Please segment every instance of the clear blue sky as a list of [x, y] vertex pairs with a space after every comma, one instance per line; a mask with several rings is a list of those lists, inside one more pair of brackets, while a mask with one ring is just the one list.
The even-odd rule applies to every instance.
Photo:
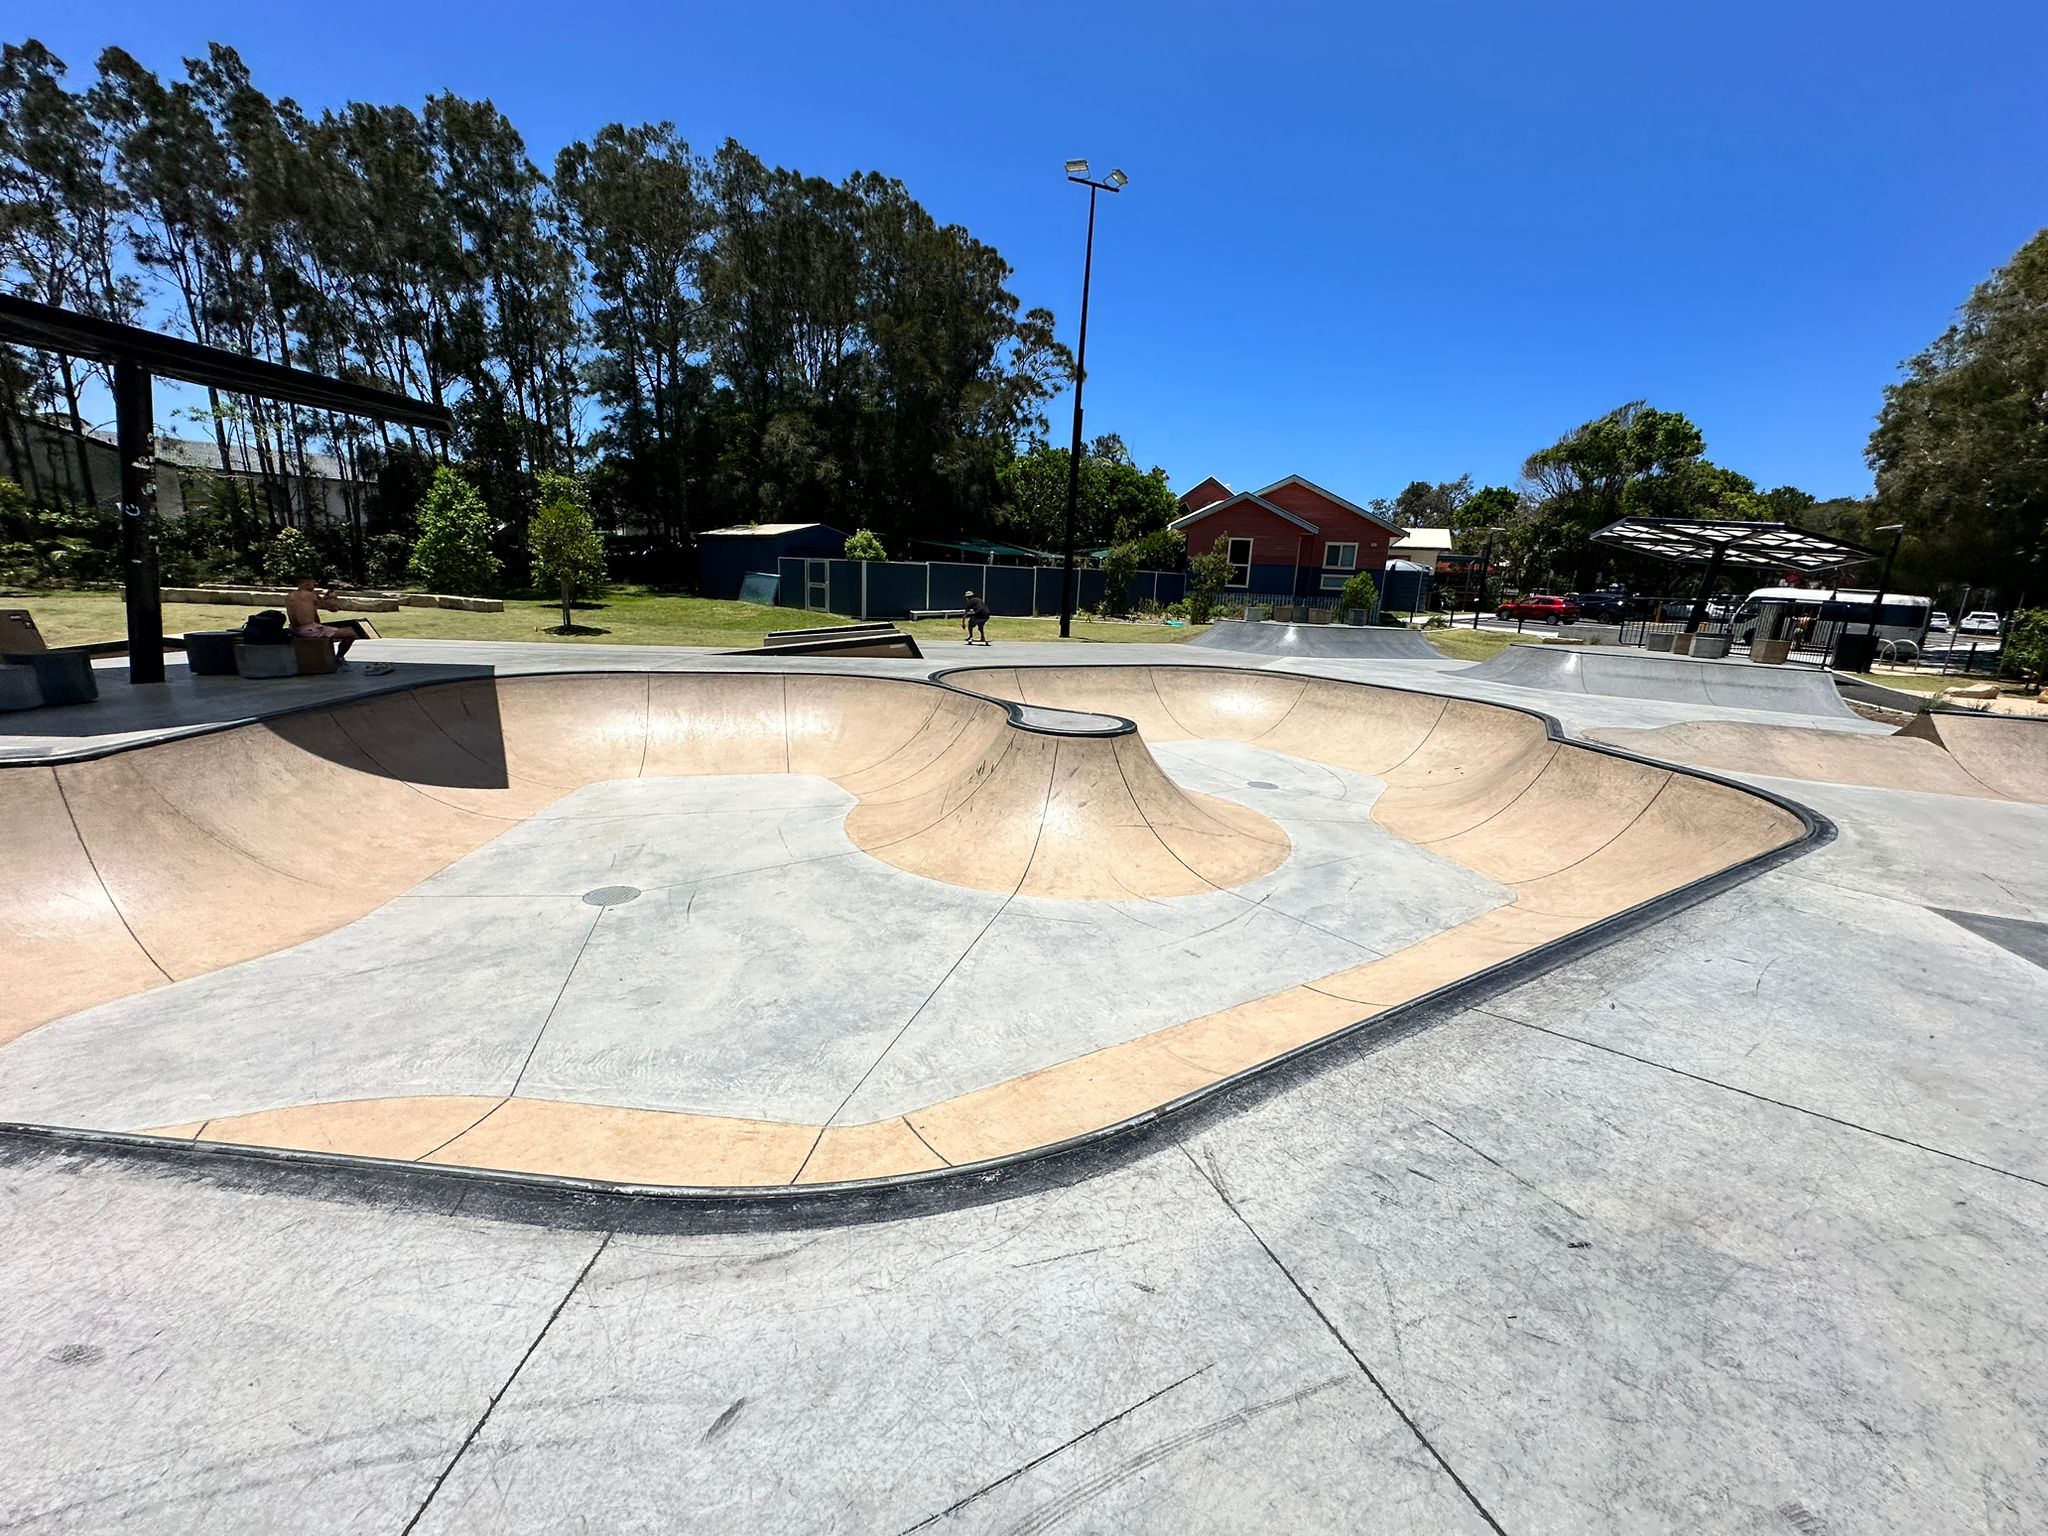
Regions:
[[1182, 488], [1211, 472], [1242, 488], [1298, 471], [1361, 501], [1422, 477], [1511, 481], [1524, 455], [1578, 422], [1635, 396], [1697, 419], [1713, 457], [1770, 485], [1791, 482], [1826, 497], [1868, 489], [1861, 448], [1896, 363], [1940, 333], [1957, 301], [2048, 220], [2048, 4], [2010, 0], [1965, 4], [1825, 3], [1579, 4], [1540, 0], [1389, 5], [679, 5], [99, 3], [16, 16], [83, 75], [100, 46], [116, 42], [163, 72], [213, 38], [239, 47], [264, 89], [314, 107], [353, 98], [415, 102], [438, 88], [494, 99], [523, 131], [537, 161], [607, 121], [671, 120], [704, 151], [732, 135], [769, 160], [831, 177], [864, 168], [899, 176], [941, 219], [961, 222], [1008, 257], [1023, 301], [1052, 307], [1072, 344], [1086, 196], [1061, 179], [1067, 155], [1127, 169], [1132, 185], [1102, 210], [1091, 335], [1090, 431], [1115, 430]]

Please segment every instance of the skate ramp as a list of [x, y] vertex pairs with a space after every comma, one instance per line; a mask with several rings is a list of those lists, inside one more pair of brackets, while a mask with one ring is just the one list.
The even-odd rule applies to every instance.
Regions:
[[1856, 718], [1825, 671], [1795, 666], [1762, 666], [1745, 661], [1707, 660], [1572, 645], [1512, 644], [1487, 661], [1462, 670], [1461, 676], [1491, 683], [1557, 693], [1585, 694], [1825, 717]]
[[[1051, 903], [1228, 891], [1287, 860], [1287, 834], [1244, 806], [1188, 792], [1158, 768], [1152, 742], [1235, 742], [1382, 781], [1370, 819], [1416, 848], [1496, 883], [1509, 900], [1375, 958], [1005, 1080], [936, 1088], [925, 1106], [866, 1123], [803, 1124], [618, 1102], [484, 1092], [452, 1070], [406, 1094], [273, 1104], [201, 1085], [189, 1121], [87, 1128], [657, 1186], [756, 1187], [896, 1178], [1028, 1154], [1122, 1124], [1810, 835], [1799, 814], [1767, 798], [1676, 770], [1553, 739], [1539, 717], [1491, 704], [1284, 673], [1209, 667], [968, 668], [937, 683], [821, 675], [674, 673], [560, 675], [436, 684], [70, 764], [0, 768], [0, 832], [18, 856], [0, 921], [7, 971], [0, 1085], [65, 1061], [93, 1075], [125, 1070], [88, 1008], [236, 966], [340, 930], [584, 786], [647, 777], [813, 774], [852, 797], [844, 829], [857, 850], [937, 882]], [[622, 973], [635, 986], [704, 986], [648, 956]], [[119, 1012], [118, 1029], [194, 1028], [171, 992], [165, 1014]], [[320, 1051], [320, 1038], [291, 1029], [281, 1002], [275, 1050]], [[453, 1015], [429, 1029], [456, 1057], [465, 1023]], [[632, 819], [612, 818], [579, 837], [633, 837]], [[1047, 916], [1047, 964], [1061, 963], [1057, 918]], [[1203, 944], [1187, 940], [1186, 966], [1203, 964]]]
[[1279, 865], [1288, 851], [1286, 834], [1247, 808], [1182, 790], [1162, 773], [1134, 732], [1118, 720], [1014, 721], [1002, 704], [925, 684], [839, 677], [720, 674], [580, 674], [439, 684], [62, 766], [0, 769], [0, 835], [17, 851], [6, 921], [10, 983], [0, 995], [0, 1042], [52, 1017], [299, 943], [352, 921], [582, 785], [640, 777], [806, 773], [828, 778], [858, 797], [847, 833], [872, 856], [932, 880], [1060, 898], [1163, 897], [1244, 883]]
[[1737, 722], [1689, 722], [1653, 729], [1608, 728], [1588, 732], [1589, 737], [1650, 757], [1722, 772], [2040, 804], [2048, 803], [2048, 724], [2009, 717], [1927, 712], [1896, 733], [1882, 734]]
[[1219, 620], [1189, 642], [1193, 647], [1286, 657], [1409, 660], [1442, 660], [1440, 654], [1418, 632], [1403, 628]]
[[1948, 710], [1930, 710], [1917, 715], [1899, 732], [1902, 737], [1935, 742], [1973, 779], [2004, 798], [2048, 805], [2048, 721], [2005, 715]]

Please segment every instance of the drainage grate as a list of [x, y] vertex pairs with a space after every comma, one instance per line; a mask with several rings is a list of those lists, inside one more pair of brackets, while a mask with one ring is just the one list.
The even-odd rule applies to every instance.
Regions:
[[627, 885], [616, 885], [595, 888], [584, 893], [581, 899], [587, 904], [600, 907], [606, 907], [631, 902], [642, 894], [641, 889]]

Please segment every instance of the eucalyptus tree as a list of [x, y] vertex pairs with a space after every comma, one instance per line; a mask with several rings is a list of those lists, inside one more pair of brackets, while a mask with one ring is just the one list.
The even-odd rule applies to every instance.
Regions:
[[[67, 65], [41, 43], [0, 46], [0, 269], [10, 290], [35, 300], [115, 320], [127, 320], [141, 304], [138, 285], [116, 265], [126, 195], [112, 168], [115, 138], [109, 118], [113, 103], [104, 86], [77, 93], [66, 87]], [[73, 430], [85, 500], [96, 501], [80, 398], [89, 371], [61, 355], [40, 360]]]
[[591, 292], [592, 354], [584, 377], [610, 418], [599, 444], [638, 463], [653, 523], [670, 539], [690, 532], [691, 425], [708, 389], [701, 272], [715, 220], [704, 190], [706, 168], [669, 123], [629, 127], [615, 123], [559, 152], [553, 180], [570, 239], [583, 264]]

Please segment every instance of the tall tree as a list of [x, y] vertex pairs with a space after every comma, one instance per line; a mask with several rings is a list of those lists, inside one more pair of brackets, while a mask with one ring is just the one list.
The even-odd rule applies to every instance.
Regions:
[[[65, 88], [66, 64], [40, 43], [0, 46], [0, 270], [11, 292], [111, 320], [127, 320], [139, 306], [140, 293], [132, 278], [117, 270], [117, 254], [126, 196], [113, 172], [112, 99], [102, 86], [81, 94]], [[57, 355], [49, 370], [74, 435], [85, 499], [96, 500], [80, 403], [87, 373], [69, 356]]]
[[2048, 590], [2048, 229], [2042, 230], [1968, 296], [1955, 321], [1932, 345], [1906, 362], [1904, 379], [1889, 387], [1867, 453], [1887, 521], [1904, 521], [1912, 539], [1941, 549], [1941, 578], [2000, 587], [2009, 601]]
[[701, 268], [714, 221], [703, 192], [705, 168], [669, 123], [636, 127], [609, 124], [590, 141], [573, 143], [556, 157], [555, 186], [571, 239], [585, 267], [592, 292], [593, 353], [585, 376], [609, 419], [598, 444], [637, 465], [655, 529], [673, 541], [690, 533], [691, 423], [709, 388], [702, 359], [706, 329], [701, 316]]

